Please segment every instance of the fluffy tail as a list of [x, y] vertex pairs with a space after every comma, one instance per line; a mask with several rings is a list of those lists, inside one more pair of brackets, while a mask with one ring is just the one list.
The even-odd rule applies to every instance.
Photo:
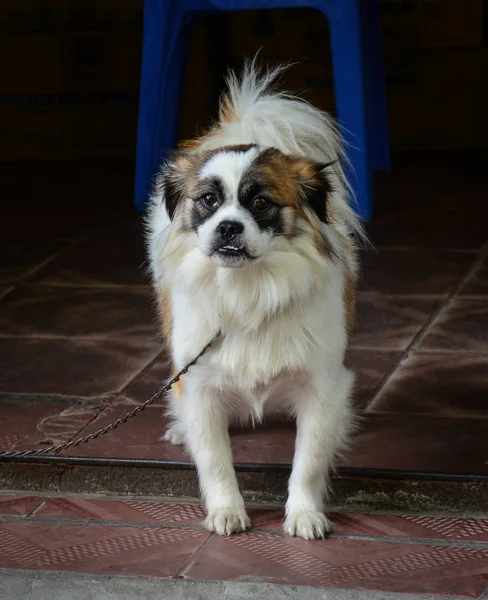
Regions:
[[275, 147], [287, 154], [303, 155], [321, 162], [329, 162], [340, 159], [336, 165], [328, 171], [331, 175], [334, 192], [330, 198], [331, 210], [337, 220], [349, 229], [363, 237], [363, 230], [359, 219], [350, 205], [347, 198], [354, 198], [351, 187], [344, 173], [343, 166], [347, 161], [342, 142], [336, 123], [330, 115], [314, 107], [304, 100], [289, 94], [274, 90], [273, 85], [288, 65], [283, 65], [267, 71], [259, 69], [255, 59], [246, 63], [242, 76], [239, 78], [231, 71], [227, 78], [227, 91], [221, 99], [219, 118], [219, 123], [200, 141], [199, 150], [212, 149], [225, 145], [254, 143], [265, 146]]

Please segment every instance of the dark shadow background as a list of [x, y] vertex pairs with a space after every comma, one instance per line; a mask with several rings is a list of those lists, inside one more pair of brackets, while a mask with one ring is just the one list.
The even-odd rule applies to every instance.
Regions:
[[[3, 192], [1, 203], [4, 218], [16, 193], [29, 198], [35, 194], [48, 214], [53, 212], [50, 206], [67, 203], [65, 186], [56, 194], [56, 179], [66, 177], [75, 196], [84, 195], [84, 207], [114, 201], [132, 204], [132, 179], [135, 151], [143, 17], [141, 0], [80, 0], [73, 2], [54, 0], [6, 0], [0, 8], [0, 153]], [[381, 0], [386, 67], [390, 137], [394, 168], [396, 153], [444, 152], [485, 149], [488, 145], [488, 89], [487, 0]], [[216, 116], [217, 101], [227, 66], [239, 67], [245, 58], [260, 49], [262, 59], [272, 64], [287, 61], [301, 61], [283, 77], [283, 85], [323, 109], [334, 111], [334, 93], [326, 18], [313, 9], [239, 12], [198, 19], [190, 40], [180, 125], [181, 137], [192, 136]], [[123, 165], [117, 182], [113, 180], [113, 165]], [[90, 169], [89, 182], [83, 172], [88, 164]]]

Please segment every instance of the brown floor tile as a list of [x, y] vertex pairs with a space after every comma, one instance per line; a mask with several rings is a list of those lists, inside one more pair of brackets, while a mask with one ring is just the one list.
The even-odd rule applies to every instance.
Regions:
[[[27, 516], [35, 510], [42, 502], [42, 497], [31, 496], [0, 495], [0, 517], [6, 515]], [[1, 413], [1, 406], [0, 408], [0, 415]]]
[[16, 289], [0, 307], [0, 336], [49, 337], [53, 336], [95, 338], [139, 338], [143, 340], [156, 341], [156, 324], [149, 291], [143, 288], [113, 289], [75, 288], [38, 286], [30, 286]]
[[434, 298], [390, 297], [371, 292], [359, 295], [357, 311], [357, 324], [351, 340], [351, 348], [370, 348], [394, 350], [406, 349], [412, 340], [436, 309], [439, 301]]
[[443, 295], [451, 291], [461, 282], [461, 278], [467, 273], [469, 266], [473, 264], [477, 254], [464, 252], [442, 251], [412, 249], [406, 250], [395, 250], [382, 249], [378, 251], [363, 252], [361, 256], [362, 266], [359, 289], [366, 291], [373, 291], [388, 294], [436, 294]]
[[5, 451], [43, 448], [48, 445], [63, 443], [69, 441], [95, 417], [96, 413], [93, 408], [86, 408], [81, 405], [64, 403], [38, 402], [0, 402], [0, 451]]
[[488, 419], [461, 419], [421, 417], [402, 415], [371, 414], [364, 423], [360, 431], [353, 440], [351, 449], [340, 463], [341, 466], [376, 469], [408, 470], [443, 473], [488, 475], [488, 465], [486, 459], [488, 455]]
[[1, 298], [11, 291], [14, 288], [8, 286], [0, 285], [0, 298]]
[[460, 296], [477, 295], [475, 296], [482, 295], [484, 296], [488, 295], [488, 258], [486, 258], [482, 266], [474, 272], [460, 292]]
[[486, 153], [473, 154], [461, 153], [428, 154], [423, 152], [420, 158], [418, 153], [393, 156], [393, 166], [390, 173], [376, 178], [375, 195], [375, 217], [368, 227], [373, 243], [379, 246], [399, 247], [404, 246], [455, 249], [479, 249], [488, 239], [484, 220], [472, 217], [483, 213], [488, 182], [485, 167]]
[[485, 587], [488, 580], [488, 549], [430, 546], [419, 544], [400, 544], [352, 539], [328, 539], [311, 543], [301, 539], [278, 535], [257, 533], [225, 537], [214, 536], [190, 562], [183, 570], [182, 575], [191, 579], [258, 580], [279, 584], [327, 586], [352, 589], [362, 589], [409, 593], [449, 594], [464, 597], [478, 597]]
[[142, 250], [109, 248], [84, 248], [80, 246], [74, 246], [64, 252], [47, 267], [39, 272], [32, 281], [55, 285], [88, 285], [101, 286], [124, 285], [145, 285], [147, 281], [144, 276], [145, 260]]
[[[61, 455], [80, 456], [95, 456], [140, 459], [148, 459], [191, 462], [183, 448], [161, 440], [165, 430], [166, 422], [163, 418], [163, 412], [161, 407], [150, 407], [117, 429], [102, 437], [76, 448], [71, 449]], [[83, 431], [83, 435], [89, 434], [109, 424], [125, 414], [132, 407], [125, 405], [121, 405], [108, 408]]]
[[24, 241], [16, 240], [8, 240], [4, 238], [0, 240], [0, 282], [14, 283], [18, 281], [35, 268], [54, 255], [62, 248], [63, 242], [54, 240], [44, 239], [36, 240], [28, 239]]
[[[79, 235], [89, 228], [91, 224], [99, 218], [99, 214], [84, 207], [66, 207], [52, 206], [35, 209], [31, 206], [24, 206], [23, 213], [0, 214], [0, 237], [17, 241], [25, 238], [34, 239], [42, 245], [43, 241], [47, 239], [69, 240]], [[43, 202], [38, 197], [38, 203]], [[29, 214], [25, 215], [28, 209]]]
[[353, 396], [354, 404], [359, 410], [366, 408], [369, 403], [373, 400], [376, 390], [386, 376], [395, 366], [400, 360], [402, 353], [397, 352], [366, 350], [356, 350], [352, 349], [347, 352], [346, 365], [355, 371], [356, 378]]
[[[445, 473], [459, 473], [488, 474], [486, 459], [488, 451], [488, 420], [428, 418], [371, 414], [353, 440], [351, 449], [340, 462], [338, 466], [375, 469], [434, 471]], [[153, 408], [138, 416], [118, 430], [111, 432], [102, 439], [92, 441], [81, 448], [71, 449], [68, 453], [73, 456], [98, 456], [192, 462], [184, 449], [159, 440], [162, 430], [158, 408]], [[235, 463], [256, 464], [292, 464], [295, 432], [293, 423], [284, 422], [261, 427], [255, 430], [237, 429], [231, 431], [231, 439]], [[108, 424], [125, 413], [126, 407], [119, 406], [90, 424], [82, 433], [89, 433]]]
[[[118, 429], [81, 447], [70, 449], [67, 454], [73, 456], [95, 456], [193, 462], [182, 446], [176, 446], [161, 440], [167, 424], [160, 407], [149, 407]], [[295, 428], [292, 422], [270, 419], [268, 424], [252, 429], [232, 428], [231, 435], [234, 463], [289, 463], [293, 456]], [[125, 414], [132, 407], [125, 405], [109, 407], [82, 432], [84, 436], [109, 424]]]
[[145, 251], [142, 240], [107, 239], [103, 240], [98, 237], [87, 237], [77, 243], [72, 245], [64, 251], [48, 265], [35, 274], [31, 281], [45, 284], [62, 285], [101, 286], [124, 285], [148, 285], [148, 279], [145, 274], [147, 268]]
[[391, 378], [375, 400], [371, 410], [377, 412], [429, 414], [437, 416], [488, 418], [488, 355], [431, 353], [417, 352], [407, 359]]
[[210, 535], [206, 532], [188, 529], [144, 528], [84, 525], [12, 522], [0, 524], [0, 565], [4, 568], [66, 571], [112, 575], [125, 575], [163, 577], [174, 576], [191, 556]]
[[441, 312], [419, 345], [420, 349], [436, 350], [436, 349], [452, 351], [458, 353], [462, 351], [488, 353], [488, 302], [484, 299], [455, 299], [448, 307]]
[[[60, 518], [79, 520], [87, 520], [151, 525], [155, 524], [166, 525], [200, 525], [205, 517], [205, 511], [202, 505], [196, 504], [172, 504], [133, 500], [116, 500], [69, 498], [47, 498], [43, 504], [36, 510], [33, 516], [37, 517]], [[0, 499], [0, 512], [2, 506]]]
[[57, 394], [81, 397], [97, 396], [118, 391], [130, 382], [158, 353], [160, 345], [150, 342], [135, 340], [97, 341], [69, 339], [36, 339], [0, 338], [0, 392], [26, 394]]
[[368, 514], [348, 513], [331, 513], [330, 518], [334, 524], [334, 533], [345, 535], [354, 535], [386, 538], [431, 539], [455, 542], [488, 542], [488, 518], [470, 518], [443, 516], [415, 515]]

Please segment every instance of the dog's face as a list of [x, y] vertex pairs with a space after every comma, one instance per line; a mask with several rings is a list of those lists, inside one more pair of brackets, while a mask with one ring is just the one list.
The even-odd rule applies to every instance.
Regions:
[[219, 150], [196, 154], [178, 153], [166, 166], [159, 181], [168, 213], [172, 220], [177, 218], [181, 229], [195, 231], [201, 252], [221, 267], [240, 267], [267, 254], [277, 236], [294, 236], [297, 218], [301, 217], [311, 224], [319, 225], [319, 221], [327, 222], [326, 200], [331, 188], [323, 171], [326, 166], [301, 157], [290, 157], [273, 148], [263, 148], [253, 145], [225, 147]]

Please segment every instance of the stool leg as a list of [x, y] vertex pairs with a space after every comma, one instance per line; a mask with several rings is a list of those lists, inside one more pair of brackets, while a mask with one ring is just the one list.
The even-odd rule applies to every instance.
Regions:
[[379, 0], [366, 0], [361, 3], [363, 23], [366, 97], [368, 121], [368, 138], [371, 169], [390, 171], [390, 158], [389, 143], [384, 61], [382, 38], [380, 4]]
[[182, 79], [185, 65], [187, 28], [184, 21], [184, 16], [172, 2], [156, 2], [152, 0], [146, 0], [144, 14], [144, 31], [138, 128], [135, 185], [135, 205], [140, 212], [145, 209], [150, 192], [154, 176], [165, 152], [175, 146], [177, 140]]
[[366, 112], [361, 33], [361, 20], [359, 0], [342, 0], [332, 6], [328, 3], [328, 10], [323, 10], [329, 21], [337, 114], [342, 133], [347, 145], [347, 151], [352, 169], [346, 169], [355, 192], [360, 216], [368, 220], [372, 215], [372, 184], [368, 153]]

